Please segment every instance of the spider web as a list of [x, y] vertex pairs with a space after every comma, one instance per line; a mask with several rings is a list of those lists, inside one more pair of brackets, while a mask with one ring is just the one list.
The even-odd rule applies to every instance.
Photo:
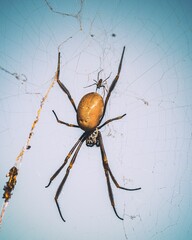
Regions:
[[[17, 184], [5, 213], [0, 231], [1, 239], [87, 239], [189, 239], [191, 235], [191, 172], [192, 142], [191, 127], [192, 92], [191, 77], [191, 56], [192, 28], [189, 1], [175, 1], [173, 6], [172, 1], [164, 0], [157, 3], [153, 1], [61, 1], [44, 0], [34, 1], [5, 2], [1, 4], [0, 39], [0, 74], [1, 78], [0, 113], [0, 160], [0, 194], [3, 195], [3, 188], [8, 179], [5, 176], [14, 165], [17, 157], [27, 140], [43, 100], [43, 108], [30, 140], [30, 148], [24, 153], [17, 180]], [[61, 120], [76, 124], [76, 116], [73, 108], [65, 95], [56, 84], [52, 87], [53, 78], [56, 70], [58, 46], [61, 52], [61, 65], [60, 80], [65, 83], [77, 105], [83, 95], [90, 91], [95, 91], [95, 87], [83, 88], [93, 83], [93, 79], [97, 79], [97, 73], [102, 70], [100, 75], [104, 80], [111, 74], [107, 82], [108, 88], [116, 74], [123, 46], [126, 46], [120, 79], [111, 96], [107, 109], [105, 120], [127, 113], [125, 118], [111, 123], [102, 129], [102, 135], [111, 170], [120, 184], [127, 188], [142, 187], [140, 191], [126, 192], [113, 187], [115, 201], [119, 215], [124, 217], [124, 222], [117, 219], [110, 205], [100, 153], [96, 147], [92, 148], [82, 147], [59, 200], [66, 223], [62, 222], [58, 214], [54, 200], [56, 190], [64, 174], [63, 171], [48, 189], [44, 188], [55, 171], [62, 163], [66, 155], [82, 132], [80, 129], [68, 128], [57, 123], [52, 113], [53, 108]], [[48, 98], [44, 98], [50, 88]]]

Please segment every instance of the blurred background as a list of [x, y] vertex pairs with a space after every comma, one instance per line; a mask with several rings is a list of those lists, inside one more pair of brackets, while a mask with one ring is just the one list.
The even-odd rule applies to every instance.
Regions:
[[[114, 196], [118, 213], [125, 221], [120, 220], [116, 217], [110, 204], [100, 151], [97, 147], [87, 148], [85, 143], [81, 149], [61, 195], [59, 201], [66, 224], [61, 221], [53, 198], [66, 170], [58, 176], [49, 188], [45, 188], [54, 172], [62, 164], [65, 157], [77, 139], [82, 134], [82, 130], [68, 127], [57, 123], [52, 112], [53, 108], [61, 120], [76, 124], [75, 112], [67, 97], [55, 83], [47, 99], [32, 138], [30, 150], [25, 153], [19, 173], [17, 184], [4, 216], [0, 231], [0, 239], [42, 239], [65, 239], [69, 240], [82, 239], [147, 239], [167, 239], [172, 240], [189, 239], [192, 234], [192, 197], [191, 175], [192, 141], [192, 74], [191, 65], [192, 31], [191, 2], [186, 0], [164, 0], [160, 1], [144, 0], [114, 0], [110, 1], [76, 0], [64, 1], [60, 0], [12, 1], [1, 2], [0, 15], [0, 169], [0, 195], [3, 196], [3, 188], [7, 180], [6, 175], [15, 162], [17, 156], [25, 144], [42, 98], [52, 82], [57, 66], [58, 47], [60, 46], [61, 56], [61, 68], [60, 79], [70, 91], [77, 106], [82, 95], [95, 90], [95, 86], [88, 88], [83, 88], [93, 83], [93, 79], [97, 79], [97, 73], [102, 69], [100, 76], [103, 80], [111, 74], [106, 86], [109, 87], [116, 74], [123, 47], [126, 46], [120, 79], [110, 98], [104, 120], [127, 113], [126, 117], [118, 121], [112, 122], [102, 129], [102, 135], [111, 170], [120, 184], [127, 188], [141, 187], [141, 191], [129, 192], [118, 189], [113, 185]], [[99, 94], [104, 95], [102, 89]]]

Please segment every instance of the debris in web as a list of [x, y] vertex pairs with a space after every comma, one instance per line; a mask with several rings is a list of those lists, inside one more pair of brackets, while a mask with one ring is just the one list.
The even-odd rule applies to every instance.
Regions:
[[27, 79], [26, 75], [22, 73], [23, 74], [19, 74], [15, 72], [11, 72], [3, 67], [1, 66], [0, 65], [0, 70], [4, 71], [4, 72], [13, 76], [19, 81], [21, 81], [22, 84], [26, 82], [27, 80]]
[[149, 102], [143, 98], [136, 97], [137, 99], [141, 101], [147, 106], [149, 106]]
[[45, 0], [45, 2], [51, 11], [55, 13], [63, 16], [72, 17], [78, 20], [80, 25], [80, 30], [82, 30], [81, 15], [83, 7], [84, 0], [80, 0], [80, 7], [79, 11], [76, 11], [78, 12], [74, 14], [72, 13], [68, 13], [55, 10], [52, 6], [48, 1], [49, 0]]
[[35, 95], [34, 94], [38, 95], [41, 93], [37, 92], [29, 92], [27, 89], [26, 83], [28, 82], [27, 76], [23, 73], [20, 74], [15, 72], [12, 72], [8, 70], [1, 66], [0, 65], [0, 70], [1, 70], [6, 73], [16, 78], [25, 88], [25, 94], [31, 94]]

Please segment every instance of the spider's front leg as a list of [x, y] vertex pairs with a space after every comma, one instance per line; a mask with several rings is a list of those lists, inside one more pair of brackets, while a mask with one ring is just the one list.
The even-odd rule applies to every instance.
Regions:
[[58, 58], [57, 73], [56, 78], [57, 82], [62, 90], [65, 92], [69, 99], [75, 111], [77, 112], [77, 109], [74, 101], [69, 91], [63, 83], [59, 80], [60, 70], [60, 52], [58, 52]]
[[108, 102], [112, 91], [113, 91], [119, 78], [122, 66], [123, 59], [124, 57], [125, 47], [124, 45], [120, 61], [118, 68], [118, 70], [117, 74], [114, 79], [110, 86], [108, 93], [105, 100], [103, 115], [101, 119], [100, 120], [100, 124], [105, 114], [106, 109], [107, 105]]

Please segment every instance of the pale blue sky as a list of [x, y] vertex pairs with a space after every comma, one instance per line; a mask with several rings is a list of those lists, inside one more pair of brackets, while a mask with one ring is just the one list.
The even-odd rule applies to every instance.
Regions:
[[[58, 177], [48, 189], [44, 188], [55, 171], [62, 163], [69, 150], [82, 133], [79, 129], [68, 128], [57, 123], [52, 113], [53, 108], [61, 120], [76, 124], [75, 113], [67, 98], [56, 84], [52, 90], [45, 104], [31, 143], [31, 148], [24, 156], [15, 190], [5, 214], [0, 231], [0, 239], [38, 239], [68, 239], [77, 240], [111, 239], [146, 239], [173, 240], [188, 239], [192, 235], [191, 228], [192, 195], [191, 176], [192, 168], [191, 161], [192, 153], [191, 140], [192, 72], [191, 68], [192, 26], [190, 1], [171, 1], [166, 0], [158, 1], [125, 1], [93, 1], [83, 0], [82, 11], [77, 17], [76, 14], [80, 8], [80, 1], [48, 1], [55, 12], [51, 11], [45, 1], [36, 1], [6, 1], [1, 4], [0, 13], [0, 77], [1, 81], [0, 96], [0, 195], [6, 180], [5, 175], [14, 164], [17, 156], [25, 143], [42, 98], [49, 86], [56, 70], [58, 47], [61, 43], [61, 69], [60, 80], [66, 84], [77, 105], [83, 95], [95, 88], [83, 88], [91, 84], [96, 77], [99, 70], [103, 69], [101, 77], [106, 78], [111, 72], [111, 77], [108, 81], [108, 87], [116, 74], [123, 46], [126, 47], [121, 76], [109, 102], [105, 119], [111, 118], [126, 113], [126, 117], [103, 128], [102, 133], [106, 151], [111, 168], [119, 183], [127, 188], [142, 187], [142, 190], [135, 192], [127, 192], [113, 188], [118, 215], [125, 217], [123, 222], [117, 219], [110, 205], [104, 173], [99, 149], [82, 147], [59, 200], [66, 223], [62, 223], [55, 205], [54, 196], [65, 170]], [[71, 14], [71, 16], [65, 16], [59, 13]]]

